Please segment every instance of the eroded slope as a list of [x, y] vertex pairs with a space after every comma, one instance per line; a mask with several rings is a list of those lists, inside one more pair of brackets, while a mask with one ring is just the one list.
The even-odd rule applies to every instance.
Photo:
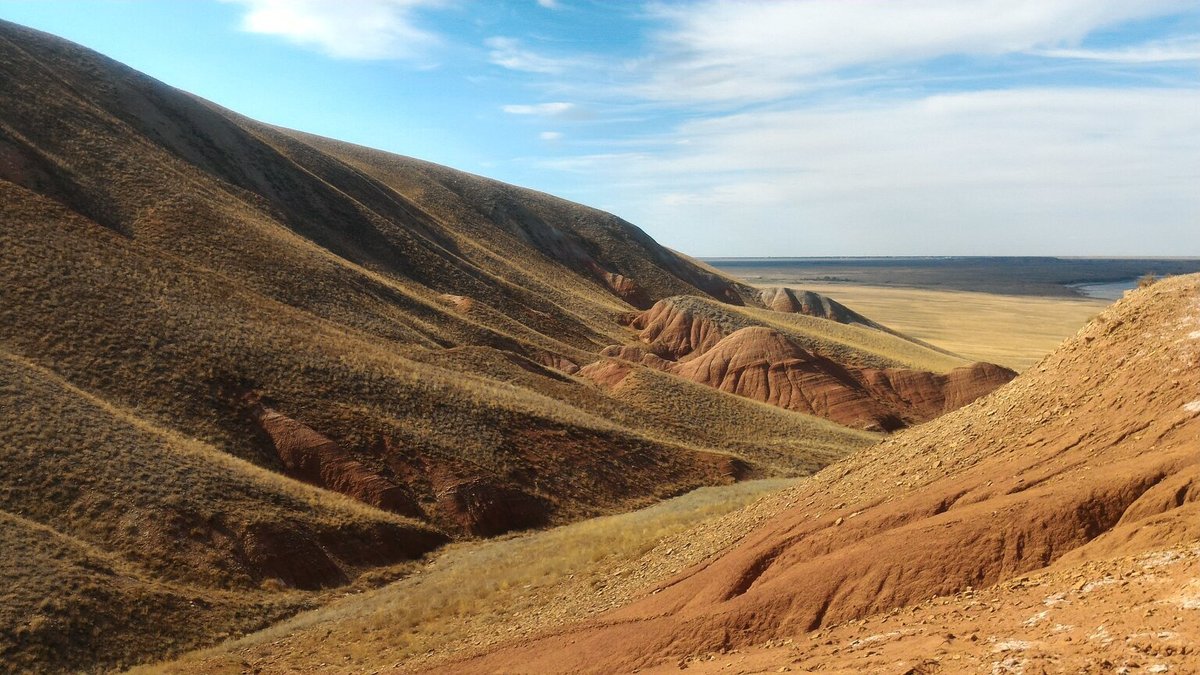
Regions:
[[1195, 540], [1200, 534], [1195, 485], [1200, 482], [1200, 277], [1171, 279], [1127, 296], [1037, 366], [991, 396], [829, 467], [791, 493], [796, 505], [750, 535], [734, 549], [671, 580], [640, 601], [589, 624], [455, 666], [458, 671], [501, 669], [610, 671], [652, 666], [697, 654], [786, 638], [974, 587], [982, 587], [1054, 564], [1076, 565]]
[[692, 297], [673, 297], [657, 302], [652, 308], [633, 317], [630, 324], [640, 341], [634, 345], [612, 345], [601, 352], [612, 359], [583, 367], [581, 374], [603, 385], [617, 388], [638, 365], [671, 373], [689, 381], [801, 413], [823, 417], [843, 425], [875, 431], [890, 431], [927, 420], [971, 402], [1009, 380], [1016, 374], [1002, 367], [984, 363], [968, 364], [962, 359], [901, 336], [875, 324], [842, 325], [841, 316], [780, 316], [778, 311], [729, 307]]

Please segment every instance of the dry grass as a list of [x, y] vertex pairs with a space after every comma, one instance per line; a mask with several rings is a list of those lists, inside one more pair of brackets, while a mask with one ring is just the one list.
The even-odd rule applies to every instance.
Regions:
[[[6, 592], [0, 606], [0, 652], [7, 662], [38, 670], [68, 669], [84, 662], [96, 669], [131, 665], [149, 654], [170, 653], [210, 642], [222, 635], [255, 629], [312, 604], [315, 597], [293, 591], [278, 579], [307, 565], [320, 566], [320, 555], [347, 574], [360, 567], [417, 556], [441, 542], [441, 537], [419, 524], [368, 508], [341, 496], [313, 489], [232, 457], [205, 444], [147, 424], [130, 413], [76, 389], [45, 370], [0, 351], [0, 410], [19, 411], [30, 424], [19, 426], [8, 420], [0, 428], [0, 577]], [[251, 542], [272, 532], [293, 554], [312, 556], [309, 561], [281, 565], [266, 558]], [[258, 591], [263, 581], [276, 582], [271, 592]]]
[[[498, 640], [575, 620], [609, 607], [650, 580], [665, 576], [729, 543], [723, 538], [708, 546], [699, 538], [691, 542], [697, 549], [666, 559], [643, 558], [664, 540], [733, 511], [795, 482], [787, 480], [768, 480], [698, 490], [639, 511], [595, 519], [542, 532], [483, 543], [456, 545], [442, 551], [432, 563], [417, 573], [381, 589], [344, 599], [239, 640], [189, 655], [178, 662], [145, 668], [143, 672], [239, 672], [248, 663], [267, 672], [357, 672], [399, 665], [417, 668], [430, 657], [468, 652]], [[615, 587], [624, 585], [625, 577], [641, 581], [617, 593]], [[637, 566], [639, 560], [660, 566], [649, 570]]]
[[[636, 368], [629, 374], [615, 393], [616, 398], [644, 416], [658, 434], [690, 437], [712, 448], [721, 448], [751, 461], [755, 466], [768, 468], [778, 475], [808, 475], [854, 451], [877, 442], [881, 436], [874, 433], [848, 428], [818, 417], [797, 413], [767, 404], [739, 397], [732, 401], [710, 388], [649, 368]], [[701, 428], [694, 425], [696, 419], [705, 420]]]
[[1028, 296], [1012, 296], [960, 291], [943, 291], [874, 287], [849, 284], [810, 284], [803, 287], [827, 295], [902, 333], [952, 351], [970, 359], [995, 363], [1022, 371], [1051, 351], [1110, 303], [1103, 300]]
[[[0, 553], [0, 561], [19, 587], [40, 588], [26, 571], [54, 568], [45, 558], [79, 545], [120, 571], [124, 591], [97, 605], [106, 613], [139, 612], [131, 627], [187, 621], [186, 637], [149, 630], [124, 643], [100, 630], [45, 667], [102, 668], [200, 643], [253, 624], [241, 613], [262, 604], [286, 608], [259, 613], [259, 622], [327, 597], [288, 588], [350, 582], [360, 572], [418, 552], [439, 538], [430, 528], [288, 480], [270, 442], [247, 414], [243, 396], [256, 391], [276, 409], [336, 441], [357, 462], [407, 489], [423, 518], [446, 530], [460, 526], [440, 500], [446, 487], [477, 480], [526, 493], [546, 505], [550, 524], [623, 511], [695, 488], [732, 481], [730, 451], [744, 454], [755, 475], [801, 474], [871, 439], [792, 415], [762, 411], [722, 392], [673, 391], [666, 380], [625, 401], [537, 364], [541, 360], [585, 362], [602, 347], [629, 338], [618, 318], [629, 310], [581, 260], [635, 280], [649, 297], [749, 291], [668, 252], [624, 221], [592, 209], [425, 163], [267, 127], [193, 98], [74, 46], [0, 22], [0, 80], [8, 84], [0, 117], [0, 378], [0, 509], [13, 516], [11, 528], [42, 527], [68, 544]], [[197, 617], [175, 596], [207, 602], [232, 588], [246, 594], [216, 618]], [[0, 622], [0, 634], [13, 636], [33, 618], [24, 599]], [[54, 641], [21, 639], [4, 658], [25, 663]], [[59, 618], [92, 587], [67, 584]], [[133, 602], [161, 584], [181, 586], [145, 607]], [[735, 420], [747, 413], [761, 428], [738, 436]], [[102, 584], [103, 571], [83, 561], [72, 568]], [[445, 301], [446, 293], [469, 299], [462, 305]], [[330, 566], [311, 569], [327, 553]]]

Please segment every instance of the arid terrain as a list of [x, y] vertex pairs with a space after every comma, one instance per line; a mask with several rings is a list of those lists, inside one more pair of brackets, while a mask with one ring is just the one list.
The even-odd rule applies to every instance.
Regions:
[[1098, 299], [1054, 296], [1009, 295], [980, 292], [868, 286], [853, 284], [810, 284], [804, 288], [840, 299], [886, 325], [913, 337], [981, 361], [1000, 364], [1019, 371], [1027, 369], [1102, 311], [1111, 301]]
[[[445, 609], [471, 628], [467, 634], [414, 631], [426, 653], [408, 656], [400, 645], [407, 625], [388, 623], [416, 582], [436, 584], [455, 567], [430, 568], [433, 576], [368, 593], [164, 668], [170, 672], [317, 671], [426, 670], [439, 664], [443, 672], [776, 672], [1110, 672], [1156, 668], [1153, 672], [1192, 672], [1195, 668], [1196, 582], [1195, 450], [1200, 439], [1200, 278], [1171, 279], [1131, 294], [1010, 384], [976, 403], [893, 437], [741, 508], [665, 535], [646, 551], [611, 545], [591, 564], [572, 566], [569, 579], [532, 570], [527, 585], [500, 603]], [[571, 529], [511, 541], [517, 547], [555, 546]], [[657, 508], [594, 525], [664, 521], [667, 511]]]
[[8, 671], [225, 673], [765, 671], [898, 672], [1184, 672], [1196, 668], [1200, 395], [1200, 275], [1171, 277], [1132, 292], [1117, 303], [955, 291], [748, 282], [662, 246], [634, 225], [604, 211], [430, 163], [260, 123], [174, 88], [66, 40], [0, 21], [0, 649], [0, 663]]
[[7, 600], [0, 607], [0, 654], [18, 669], [117, 669], [252, 631], [339, 596], [410, 573], [411, 562], [447, 545], [630, 511], [697, 488], [807, 475], [890, 432], [963, 405], [1011, 379], [1014, 373], [919, 342], [819, 296], [771, 310], [758, 290], [663, 248], [633, 225], [607, 213], [447, 168], [258, 123], [181, 92], [71, 43], [7, 23], [0, 29], [0, 177], [4, 224], [0, 231], [0, 444]]

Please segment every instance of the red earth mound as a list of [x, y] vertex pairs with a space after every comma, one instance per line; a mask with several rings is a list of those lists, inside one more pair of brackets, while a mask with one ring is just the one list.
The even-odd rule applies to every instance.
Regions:
[[802, 314], [848, 324], [855, 324], [875, 328], [877, 324], [829, 297], [810, 291], [799, 290], [785, 287], [770, 287], [759, 292], [759, 298], [765, 306], [773, 311]]
[[1200, 276], [1168, 280], [1130, 295], [1099, 317], [1040, 364], [986, 398], [835, 464], [794, 489], [792, 507], [724, 553], [651, 590], [642, 600], [590, 622], [453, 667], [454, 671], [615, 672], [680, 662], [692, 655], [782, 639], [969, 589], [984, 587], [1055, 564], [1074, 565], [1168, 547], [1200, 537], [1200, 377]]
[[[630, 322], [646, 346], [611, 346], [604, 349], [602, 355], [651, 367], [724, 391], [799, 412], [820, 416], [844, 425], [871, 430], [892, 431], [911, 424], [923, 422], [965, 405], [1012, 379], [1013, 371], [984, 362], [958, 368], [944, 374], [901, 368], [868, 368], [842, 363], [800, 347], [776, 329], [759, 326], [739, 327], [716, 316], [709, 316], [673, 298], [659, 302]], [[615, 361], [601, 361], [585, 367], [580, 373], [601, 385], [618, 387], [632, 367]]]

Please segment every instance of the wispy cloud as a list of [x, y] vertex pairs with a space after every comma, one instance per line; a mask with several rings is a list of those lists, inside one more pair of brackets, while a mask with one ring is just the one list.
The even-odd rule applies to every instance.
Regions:
[[349, 4], [341, 0], [222, 0], [244, 6], [241, 28], [249, 32], [279, 36], [299, 45], [313, 48], [336, 58], [359, 59], [411, 59], [421, 57], [427, 49], [440, 41], [439, 36], [419, 26], [415, 16], [418, 10], [445, 5], [445, 0], [357, 0]]
[[656, 37], [654, 55], [644, 63], [648, 76], [634, 88], [637, 94], [656, 100], [705, 101], [762, 101], [783, 97], [803, 89], [812, 79], [842, 70], [884, 64], [890, 67], [946, 55], [997, 55], [1031, 50], [1075, 47], [1092, 30], [1128, 20], [1156, 16], [1188, 8], [1186, 0], [1053, 0], [918, 0], [907, 2], [820, 0], [767, 1], [704, 0], [684, 5], [655, 5], [651, 13], [667, 25]]
[[538, 5], [544, 8], [553, 10], [561, 7], [559, 0], [536, 0]]
[[494, 37], [486, 39], [485, 44], [490, 50], [488, 54], [489, 61], [494, 64], [510, 70], [555, 75], [564, 73], [569, 69], [579, 64], [579, 59], [549, 57], [523, 47], [521, 41], [511, 37]]
[[558, 141], [564, 138], [564, 133], [557, 131], [543, 131], [539, 133], [539, 139], [545, 141], [551, 142]]
[[530, 115], [547, 116], [560, 115], [576, 108], [575, 104], [568, 102], [547, 102], [536, 104], [511, 104], [502, 106], [503, 112], [515, 115]]
[[1191, 242], [1200, 208], [1200, 120], [1200, 90], [1020, 89], [947, 94], [893, 102], [844, 101], [834, 104], [720, 116], [683, 124], [652, 151], [551, 160], [558, 169], [582, 171], [595, 183], [624, 186], [625, 216], [653, 229], [665, 242], [701, 254], [760, 254], [767, 250], [807, 254], [867, 253], [900, 254], [990, 252], [994, 254], [1057, 252], [1128, 254], [1147, 252], [1144, 227], [1154, 227], [1156, 243], [1171, 235]]
[[1034, 55], [1052, 58], [1135, 64], [1172, 63], [1190, 61], [1200, 61], [1200, 37], [1188, 37], [1188, 38], [1150, 42], [1132, 46], [1108, 49], [1047, 49], [1031, 51]]

